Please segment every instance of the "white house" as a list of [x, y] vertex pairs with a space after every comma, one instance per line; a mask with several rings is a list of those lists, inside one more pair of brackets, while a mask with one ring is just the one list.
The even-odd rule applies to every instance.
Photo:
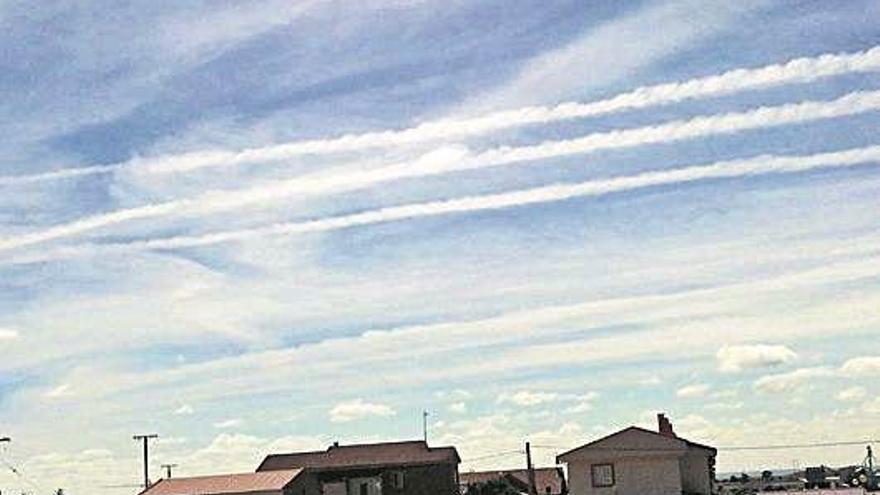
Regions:
[[677, 437], [664, 414], [658, 415], [659, 431], [655, 432], [636, 427], [631, 427], [559, 455], [556, 462], [567, 464], [570, 495], [679, 495], [683, 494], [708, 495], [713, 492], [716, 449]]

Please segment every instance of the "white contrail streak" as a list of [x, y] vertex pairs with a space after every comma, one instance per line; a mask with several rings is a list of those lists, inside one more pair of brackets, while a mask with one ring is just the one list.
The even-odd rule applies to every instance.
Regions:
[[295, 141], [283, 144], [232, 151], [204, 151], [142, 159], [116, 164], [62, 170], [32, 175], [0, 177], [0, 185], [24, 184], [129, 169], [152, 173], [184, 172], [200, 168], [282, 160], [304, 155], [346, 152], [376, 148], [417, 144], [432, 141], [475, 136], [524, 125], [543, 124], [572, 119], [590, 117], [626, 110], [638, 109], [702, 98], [721, 96], [744, 91], [808, 82], [846, 74], [880, 71], [880, 45], [860, 52], [822, 55], [795, 59], [785, 63], [750, 69], [737, 69], [715, 75], [679, 82], [642, 87], [607, 99], [591, 102], [567, 102], [552, 106], [535, 106], [492, 113], [477, 117], [440, 119], [402, 130], [389, 130], [322, 139]]
[[880, 91], [852, 93], [831, 101], [814, 101], [770, 107], [763, 107], [743, 112], [703, 116], [646, 127], [590, 134], [579, 138], [546, 142], [529, 146], [496, 148], [474, 155], [452, 152], [432, 156], [422, 162], [394, 164], [375, 170], [291, 179], [276, 184], [233, 191], [213, 191], [196, 197], [131, 208], [84, 218], [13, 238], [0, 239], [0, 251], [28, 246], [134, 220], [174, 215], [180, 216], [234, 209], [253, 204], [263, 204], [286, 198], [311, 196], [357, 190], [400, 179], [432, 176], [459, 171], [501, 166], [606, 150], [669, 142], [845, 116], [880, 110]]
[[388, 207], [352, 214], [322, 218], [310, 221], [283, 223], [263, 227], [221, 232], [198, 236], [183, 236], [126, 243], [79, 245], [12, 260], [14, 264], [72, 257], [154, 250], [178, 249], [241, 241], [268, 236], [281, 236], [330, 231], [403, 220], [471, 212], [495, 210], [561, 201], [581, 197], [598, 196], [644, 188], [687, 183], [711, 179], [739, 178], [770, 174], [802, 172], [822, 168], [843, 168], [880, 162], [880, 145], [804, 156], [785, 156], [763, 155], [746, 159], [726, 161], [665, 171], [658, 171], [570, 184], [561, 184], [510, 192]]

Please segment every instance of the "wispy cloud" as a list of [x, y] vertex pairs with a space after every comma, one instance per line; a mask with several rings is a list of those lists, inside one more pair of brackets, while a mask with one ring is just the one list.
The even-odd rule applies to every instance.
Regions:
[[826, 54], [816, 57], [798, 58], [785, 63], [750, 69], [746, 68], [680, 82], [646, 86], [606, 99], [590, 102], [567, 102], [552, 106], [533, 106], [491, 113], [480, 117], [435, 120], [404, 130], [388, 130], [323, 139], [299, 141], [237, 151], [206, 150], [148, 158], [140, 158], [124, 163], [67, 169], [23, 176], [0, 176], [0, 186], [16, 185], [110, 173], [120, 170], [129, 169], [145, 173], [178, 173], [208, 167], [225, 166], [283, 160], [305, 155], [346, 152], [476, 136], [515, 127], [597, 116], [625, 110], [640, 109], [695, 99], [726, 95], [744, 91], [796, 83], [805, 83], [834, 76], [880, 70], [880, 46], [868, 50], [845, 54]]
[[45, 392], [44, 397], [48, 399], [56, 399], [68, 397], [75, 395], [72, 388], [69, 384], [61, 384]]
[[698, 398], [707, 396], [711, 389], [710, 385], [699, 383], [697, 384], [692, 384], [685, 386], [681, 388], [676, 391], [676, 396], [680, 398]]
[[329, 412], [330, 421], [336, 423], [343, 423], [361, 419], [373, 416], [378, 417], [388, 417], [396, 415], [396, 411], [390, 406], [385, 404], [369, 402], [359, 398], [353, 400], [342, 402], [334, 406]]
[[172, 215], [186, 215], [237, 208], [257, 203], [266, 203], [293, 196], [312, 196], [360, 189], [399, 179], [431, 176], [455, 172], [517, 164], [551, 158], [661, 143], [667, 143], [719, 134], [726, 134], [769, 127], [859, 114], [880, 109], [880, 91], [852, 93], [831, 101], [814, 101], [770, 107], [763, 107], [743, 112], [704, 116], [652, 126], [591, 134], [578, 138], [520, 147], [500, 147], [474, 155], [452, 148], [439, 155], [428, 155], [421, 164], [408, 162], [384, 167], [377, 170], [289, 180], [277, 184], [230, 192], [211, 192], [195, 198], [169, 201], [84, 218], [38, 231], [0, 240], [0, 250], [7, 250], [36, 244], [134, 220]]
[[242, 424], [242, 420], [237, 418], [233, 418], [231, 419], [225, 420], [213, 423], [213, 426], [218, 429], [226, 429], [238, 427]]
[[[215, 233], [198, 236], [184, 236], [127, 243], [76, 246], [9, 259], [15, 263], [32, 262], [38, 260], [146, 250], [174, 249], [240, 241], [256, 237], [300, 234], [330, 231], [387, 222], [488, 210], [493, 210], [559, 201], [580, 197], [598, 196], [643, 188], [713, 179], [747, 177], [769, 174], [802, 172], [822, 168], [845, 168], [877, 162], [880, 157], [880, 145], [841, 151], [802, 156], [780, 156], [764, 155], [747, 159], [717, 162], [712, 164], [686, 167], [668, 171], [659, 171], [571, 184], [561, 184], [511, 192], [389, 207], [353, 214], [301, 222], [276, 224], [271, 226]], [[15, 240], [6, 243], [7, 250]]]
[[195, 411], [193, 407], [187, 404], [184, 404], [175, 410], [174, 413], [176, 415], [191, 415], [195, 413]]
[[816, 379], [831, 377], [835, 376], [835, 371], [827, 367], [813, 367], [811, 368], [802, 368], [786, 373], [765, 376], [757, 380], [754, 384], [754, 388], [759, 391], [767, 393], [779, 393], [792, 392], [808, 385]]

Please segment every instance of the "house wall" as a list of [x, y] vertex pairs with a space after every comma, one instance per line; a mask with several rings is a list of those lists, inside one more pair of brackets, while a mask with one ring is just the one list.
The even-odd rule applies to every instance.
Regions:
[[682, 488], [684, 493], [708, 495], [712, 493], [713, 482], [709, 462], [710, 456], [700, 452], [689, 451], [680, 461], [680, 467], [682, 475]]
[[383, 479], [383, 495], [453, 495], [458, 493], [457, 466], [452, 464], [441, 465], [421, 466], [404, 468], [404, 488], [400, 490], [394, 488], [391, 478], [391, 470], [387, 471]]
[[[319, 484], [376, 477], [381, 479], [381, 495], [458, 495], [458, 470], [456, 464], [439, 464], [424, 466], [390, 466], [373, 469], [349, 470], [334, 470], [324, 469], [317, 473]], [[392, 476], [396, 472], [403, 472], [404, 476], [403, 488], [399, 489], [395, 487]], [[352, 484], [347, 495], [359, 495], [358, 487]], [[374, 491], [370, 491], [370, 495], [376, 495]], [[291, 495], [302, 495], [298, 492]]]
[[[314, 474], [307, 472], [301, 472], [284, 490], [282, 495], [321, 495], [321, 487], [317, 478]], [[277, 495], [277, 491], [271, 494], [273, 495]]]
[[[570, 495], [680, 495], [682, 491], [682, 481], [679, 460], [676, 456], [664, 457], [638, 458], [627, 457], [570, 461], [568, 465]], [[602, 464], [605, 463], [613, 464], [615, 472], [615, 485], [611, 487], [593, 487], [591, 468], [593, 464]]]

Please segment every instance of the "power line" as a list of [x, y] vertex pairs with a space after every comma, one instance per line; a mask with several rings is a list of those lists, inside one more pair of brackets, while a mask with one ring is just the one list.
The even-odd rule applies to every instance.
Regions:
[[[801, 449], [810, 448], [823, 448], [847, 446], [863, 445], [875, 443], [880, 443], [878, 439], [861, 440], [794, 444], [783, 444], [736, 446], [728, 446], [715, 448], [719, 451], [761, 451]], [[610, 451], [620, 451], [624, 452], [633, 451], [678, 451], [682, 449], [678, 448], [637, 448], [615, 447], [596, 447], [590, 447], [591, 450]], [[558, 450], [566, 450], [572, 448], [563, 446], [551, 445], [532, 445], [531, 448]]]
[[808, 448], [821, 448], [845, 446], [863, 445], [875, 443], [880, 443], [880, 440], [874, 439], [854, 441], [844, 441], [820, 443], [793, 444], [783, 445], [772, 445], [740, 446], [722, 447], [717, 450], [730, 451], [766, 450], [782, 450]]
[[0, 462], [23, 482], [29, 485], [33, 488], [39, 492], [43, 492], [43, 488], [38, 484], [23, 474], [21, 470], [12, 464], [8, 462], [5, 458], [0, 458]]
[[521, 450], [514, 450], [510, 451], [497, 452], [492, 454], [488, 454], [483, 456], [462, 460], [462, 462], [474, 462], [478, 461], [491, 459], [513, 455], [521, 455], [525, 452]]

